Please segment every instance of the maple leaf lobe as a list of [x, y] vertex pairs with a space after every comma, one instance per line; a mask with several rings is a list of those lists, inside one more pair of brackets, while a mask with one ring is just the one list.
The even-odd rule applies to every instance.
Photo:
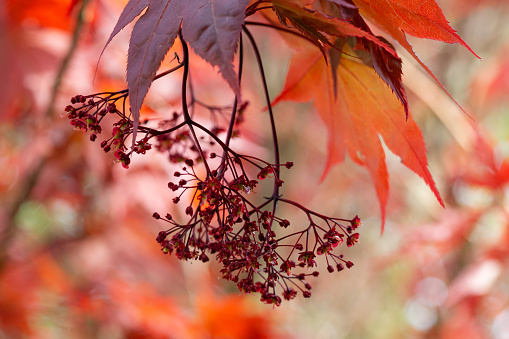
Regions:
[[238, 97], [240, 97], [240, 87], [236, 73], [233, 68], [233, 61], [242, 27], [245, 17], [245, 10], [249, 3], [249, 0], [196, 0], [193, 7], [189, 6], [185, 8], [183, 13], [184, 19], [182, 27], [184, 37], [195, 52], [213, 66], [218, 66], [220, 72]]
[[133, 124], [133, 147], [136, 140], [136, 135], [139, 122], [139, 112], [153, 80], [160, 65], [166, 54], [173, 44], [182, 25], [183, 35], [194, 51], [213, 66], [218, 66], [220, 72], [240, 100], [240, 86], [235, 72], [233, 68], [233, 61], [245, 16], [245, 10], [250, 0], [202, 0], [190, 1], [168, 0], [130, 0], [125, 7], [116, 24], [104, 48], [108, 45], [115, 35], [138, 16], [146, 9], [145, 13], [139, 18], [134, 27], [129, 44], [127, 70], [127, 79]]
[[151, 0], [147, 10], [138, 20], [133, 29], [129, 45], [128, 53], [127, 72], [127, 81], [129, 89], [129, 98], [133, 122], [133, 147], [136, 141], [136, 135], [139, 122], [140, 110], [149, 88], [158, 69], [166, 54], [173, 44], [180, 28], [181, 18], [179, 14], [179, 2], [174, 0], [159, 1], [155, 0]]
[[442, 11], [435, 0], [420, 1], [422, 0], [352, 0], [354, 4], [358, 7], [362, 14], [387, 32], [394, 39], [409, 52], [412, 56], [440, 86], [462, 111], [466, 113], [433, 73], [418, 57], [407, 40], [405, 33], [421, 38], [426, 38], [451, 43], [459, 43], [465, 47], [478, 58], [479, 58], [472, 50], [450, 26]]
[[[406, 121], [403, 115], [403, 108], [398, 100], [383, 83], [380, 77], [369, 67], [353, 59], [342, 57], [336, 70], [338, 97], [333, 96], [333, 76], [317, 50], [294, 56], [291, 62], [284, 89], [280, 95], [275, 99], [274, 103], [284, 100], [305, 101], [313, 100], [315, 108], [327, 127], [328, 131], [328, 158], [324, 172], [324, 176], [333, 165], [344, 161], [347, 151], [352, 160], [367, 169], [374, 183], [379, 200], [382, 220], [384, 223], [389, 189], [388, 172], [385, 160], [385, 153], [378, 135], [381, 136], [390, 150], [399, 157], [404, 165], [423, 178], [435, 195], [440, 204], [444, 205], [428, 168], [425, 145], [420, 130], [410, 115]], [[347, 54], [354, 54], [352, 50]]]

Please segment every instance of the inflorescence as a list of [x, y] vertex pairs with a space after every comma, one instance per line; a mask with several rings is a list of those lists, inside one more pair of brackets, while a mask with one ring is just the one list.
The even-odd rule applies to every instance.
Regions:
[[[356, 231], [362, 224], [358, 216], [351, 219], [332, 218], [312, 211], [297, 202], [282, 197], [280, 190], [284, 183], [281, 179], [281, 170], [290, 169], [294, 163], [271, 163], [253, 156], [239, 154], [229, 147], [229, 139], [239, 135], [238, 127], [242, 122], [247, 103], [235, 104], [231, 107], [219, 107], [207, 106], [194, 98], [188, 103], [184, 89], [182, 113], [175, 112], [170, 119], [160, 122], [157, 128], [149, 128], [147, 123], [139, 124], [136, 142], [126, 145], [127, 140], [132, 138], [133, 123], [129, 115], [125, 115], [128, 90], [114, 92], [104, 92], [86, 96], [78, 95], [71, 99], [71, 104], [64, 109], [75, 129], [90, 132], [90, 140], [94, 142], [102, 131], [101, 124], [108, 115], [116, 117], [111, 136], [100, 143], [105, 152], [113, 152], [117, 162], [127, 169], [130, 165], [132, 153], [144, 154], [153, 148], [167, 155], [169, 162], [181, 165], [174, 174], [175, 180], [168, 183], [168, 188], [176, 194], [172, 203], [182, 206], [187, 220], [182, 223], [174, 219], [170, 213], [163, 216], [156, 212], [153, 217], [168, 224], [167, 229], [159, 233], [157, 240], [165, 254], [173, 254], [181, 260], [217, 261], [222, 267], [220, 271], [222, 278], [236, 283], [240, 291], [247, 293], [260, 293], [262, 302], [279, 306], [283, 299], [291, 300], [301, 293], [306, 299], [311, 296], [311, 286], [306, 278], [319, 276], [318, 263], [322, 261], [330, 273], [352, 267], [353, 263], [345, 259], [339, 252], [340, 245], [350, 247], [359, 241], [359, 235]], [[188, 113], [192, 105], [199, 105], [209, 110], [212, 118], [212, 126], [207, 128], [197, 123]], [[291, 222], [278, 215], [278, 207], [282, 204], [301, 212], [302, 217]], [[220, 126], [216, 114], [223, 114], [225, 110], [231, 110], [228, 126]], [[273, 191], [267, 198], [255, 193], [269, 182]], [[188, 61], [187, 48], [184, 48], [184, 60], [181, 64], [187, 73]], [[274, 140], [274, 152], [279, 160], [278, 141]], [[275, 139], [275, 125], [271, 118], [271, 129]], [[206, 170], [199, 176], [198, 166]], [[222, 139], [217, 136], [223, 133], [227, 136]], [[197, 130], [203, 135], [197, 138]]]

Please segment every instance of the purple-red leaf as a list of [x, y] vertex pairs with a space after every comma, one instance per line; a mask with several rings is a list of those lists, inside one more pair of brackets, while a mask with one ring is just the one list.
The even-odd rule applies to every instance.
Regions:
[[393, 48], [379, 39], [371, 33], [348, 22], [325, 14], [315, 10], [311, 10], [286, 0], [273, 0], [274, 9], [279, 19], [282, 24], [288, 26], [288, 21], [298, 30], [316, 44], [325, 55], [323, 46], [327, 45], [334, 48], [334, 44], [329, 39], [330, 36], [339, 37], [347, 37], [352, 36], [365, 39], [383, 48], [396, 57], [397, 55]]
[[395, 57], [379, 47], [368, 41], [365, 41], [372, 58], [373, 67], [377, 73], [392, 90], [402, 104], [407, 118], [408, 118], [409, 112], [408, 102], [405, 90], [402, 83], [402, 61], [399, 57]]
[[228, 83], [238, 97], [240, 97], [240, 86], [232, 64], [235, 52], [237, 48], [239, 37], [245, 17], [245, 10], [250, 0], [195, 0], [192, 6], [185, 6], [183, 13], [184, 19], [182, 28], [184, 37], [196, 53], [212, 65], [218, 67], [223, 77]]
[[136, 18], [149, 4], [149, 0], [130, 0], [122, 12], [112, 32], [101, 53], [101, 56], [108, 45], [111, 41], [122, 29]]
[[180, 28], [180, 25], [182, 20], [179, 9], [181, 2], [173, 0], [151, 0], [147, 10], [134, 26], [128, 50], [127, 77], [129, 92], [129, 97], [133, 122], [133, 146], [136, 141], [136, 135], [139, 122], [139, 118], [141, 106], [156, 73], [160, 65], [166, 54], [173, 44]]
[[184, 38], [197, 53], [213, 66], [218, 66], [223, 78], [227, 81], [237, 96], [240, 98], [240, 86], [233, 65], [234, 55], [236, 51], [239, 37], [245, 17], [245, 10], [250, 0], [201, 0], [191, 1], [169, 0], [130, 0], [124, 9], [111, 35], [106, 44], [105, 48], [116, 34], [137, 17], [148, 6], [147, 10], [140, 18], [134, 26], [128, 50], [127, 78], [133, 125], [133, 146], [136, 141], [136, 135], [139, 122], [139, 112], [149, 88], [164, 57], [173, 44], [182, 23], [182, 29]]

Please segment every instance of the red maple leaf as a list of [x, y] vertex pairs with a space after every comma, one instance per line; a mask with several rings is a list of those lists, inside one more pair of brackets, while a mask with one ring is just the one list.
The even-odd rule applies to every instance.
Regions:
[[450, 26], [449, 23], [437, 3], [433, 0], [422, 1], [420, 0], [352, 0], [359, 9], [361, 14], [375, 23], [388, 33], [415, 58], [418, 62], [454, 101], [454, 99], [426, 65], [421, 61], [413, 50], [412, 46], [408, 42], [405, 34], [409, 34], [416, 37], [436, 40], [451, 43], [459, 43], [465, 47], [477, 57], [479, 58], [472, 50]]
[[[327, 45], [334, 49], [339, 49], [330, 40], [329, 36], [334, 37], [356, 37], [371, 56], [370, 62], [378, 74], [394, 92], [403, 105], [406, 114], [408, 114], [408, 104], [406, 94], [402, 84], [402, 62], [392, 46], [383, 38], [374, 36], [355, 6], [350, 0], [336, 0], [337, 7], [323, 6], [324, 13], [306, 8], [301, 4], [286, 0], [273, 0], [274, 9], [281, 23], [289, 28], [288, 21], [296, 29], [318, 46], [326, 58], [323, 46]], [[337, 91], [335, 77], [334, 79], [334, 90]]]
[[[442, 206], [443, 202], [429, 171], [425, 146], [421, 132], [410, 114], [406, 120], [403, 107], [391, 91], [376, 74], [373, 69], [348, 56], [342, 56], [333, 70], [336, 75], [338, 92], [336, 96], [333, 90], [333, 78], [331, 70], [317, 50], [309, 50], [308, 52], [295, 55], [291, 62], [285, 86], [281, 94], [276, 98], [275, 103], [284, 100], [305, 101], [314, 100], [314, 105], [328, 129], [328, 159], [324, 174], [325, 175], [332, 165], [343, 161], [347, 150], [349, 155], [356, 163], [365, 167], [373, 179], [379, 200], [382, 218], [382, 231], [385, 218], [385, 210], [389, 193], [388, 174], [384, 151], [379, 136], [381, 136], [389, 149], [400, 158], [403, 164], [423, 178], [429, 186]], [[354, 51], [347, 50], [347, 55], [354, 55]]]

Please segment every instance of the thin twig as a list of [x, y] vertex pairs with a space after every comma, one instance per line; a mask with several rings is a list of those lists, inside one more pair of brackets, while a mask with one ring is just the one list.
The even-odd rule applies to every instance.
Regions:
[[[272, 134], [275, 162], [275, 164], [280, 164], [280, 157], [278, 141], [275, 122], [274, 115], [272, 109], [270, 97], [268, 91], [267, 83], [263, 66], [260, 53], [258, 49], [257, 45], [253, 37], [247, 28], [243, 25], [243, 30], [250, 42], [253, 48], [255, 54], [259, 69], [261, 78], [270, 119], [271, 130]], [[273, 196], [277, 199], [279, 195], [279, 186], [275, 184]], [[276, 166], [274, 170], [277, 178], [280, 178], [280, 171], [279, 166]]]
[[193, 141], [203, 161], [208, 177], [211, 172], [205, 156], [195, 132], [193, 126], [193, 121], [190, 116], [188, 111], [187, 100], [187, 85], [189, 70], [189, 53], [186, 41], [184, 39], [180, 30], [179, 33], [179, 38], [181, 41], [184, 57], [184, 73], [182, 83], [182, 105], [184, 118], [191, 132], [193, 139]]
[[64, 76], [69, 66], [71, 60], [76, 50], [83, 26], [84, 20], [84, 12], [88, 4], [89, 0], [83, 0], [80, 8], [77, 13], [76, 18], [76, 23], [69, 48], [61, 63], [56, 76], [52, 89], [48, 106], [44, 116], [51, 117], [54, 111], [54, 104]]

